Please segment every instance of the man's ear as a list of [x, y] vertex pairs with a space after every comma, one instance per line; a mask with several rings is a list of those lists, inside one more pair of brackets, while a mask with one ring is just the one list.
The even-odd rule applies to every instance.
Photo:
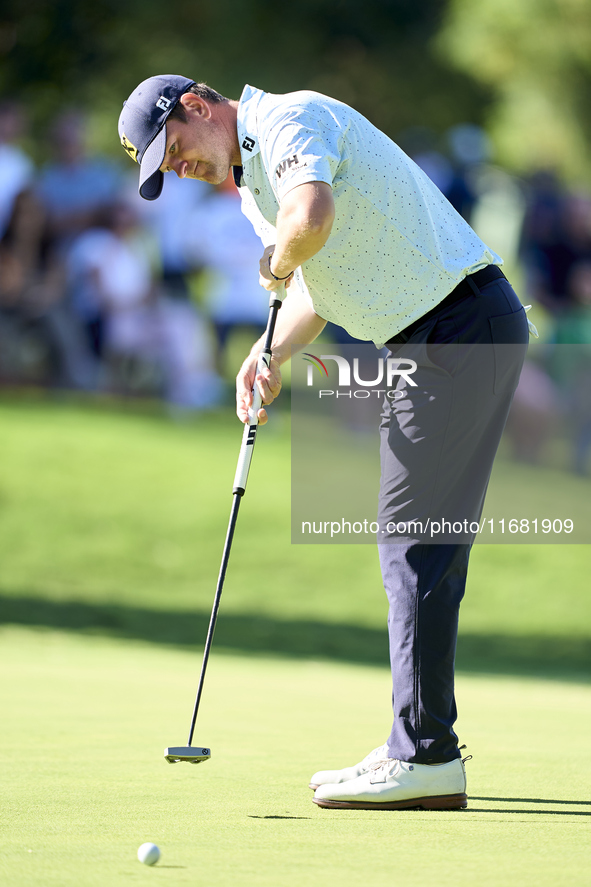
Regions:
[[192, 116], [196, 116], [205, 119], [209, 119], [211, 116], [211, 109], [208, 103], [202, 98], [193, 93], [187, 92], [180, 97], [180, 102], [187, 113]]

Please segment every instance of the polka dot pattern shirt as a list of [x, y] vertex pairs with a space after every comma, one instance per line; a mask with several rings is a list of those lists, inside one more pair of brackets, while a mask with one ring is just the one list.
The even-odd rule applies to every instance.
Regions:
[[332, 232], [324, 248], [297, 270], [296, 281], [319, 315], [342, 326], [354, 337], [382, 344], [440, 302], [465, 276], [489, 264], [503, 263], [477, 236], [424, 172], [390, 139], [355, 110], [341, 102], [307, 90], [278, 96], [245, 86], [238, 110], [238, 135], [241, 148], [243, 209], [266, 244], [273, 243], [276, 217], [283, 195], [304, 182], [323, 181], [332, 186], [336, 213]]

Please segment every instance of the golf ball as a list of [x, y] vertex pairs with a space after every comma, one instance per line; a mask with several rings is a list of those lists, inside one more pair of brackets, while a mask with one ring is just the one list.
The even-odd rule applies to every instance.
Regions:
[[139, 861], [147, 865], [154, 865], [160, 859], [160, 850], [156, 844], [149, 842], [144, 843], [138, 848], [137, 855]]

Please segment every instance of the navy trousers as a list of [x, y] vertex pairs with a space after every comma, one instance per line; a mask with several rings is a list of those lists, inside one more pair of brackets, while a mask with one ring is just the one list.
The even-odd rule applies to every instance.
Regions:
[[[381, 423], [381, 476], [379, 510], [380, 527], [396, 522], [398, 527], [416, 518], [479, 519], [493, 462], [520, 373], [528, 341], [528, 328], [525, 312], [508, 281], [502, 277], [441, 310], [414, 329], [402, 353], [414, 348], [424, 356], [415, 388], [402, 381], [400, 397], [386, 402]], [[418, 533], [393, 534], [378, 546], [383, 580], [389, 603], [389, 638], [393, 685], [393, 726], [387, 745], [390, 757], [421, 764], [448, 762], [460, 756], [455, 730], [454, 666], [460, 604], [464, 594], [472, 538], [464, 533], [436, 545]], [[503, 351], [499, 346], [505, 342], [511, 346]]]

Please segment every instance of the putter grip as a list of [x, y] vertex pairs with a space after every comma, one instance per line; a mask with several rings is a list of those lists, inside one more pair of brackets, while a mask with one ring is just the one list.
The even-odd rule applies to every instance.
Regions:
[[[253, 389], [253, 399], [252, 404], [248, 411], [249, 419], [249, 424], [244, 427], [243, 437], [233, 487], [233, 493], [243, 495], [246, 487], [258, 425], [258, 412], [262, 405], [262, 398], [256, 382]], [[257, 375], [270, 365], [271, 351], [265, 348], [260, 352], [257, 363]]]
[[[261, 394], [258, 387], [255, 382], [253, 389], [253, 400], [251, 406], [248, 411], [249, 421], [250, 426], [258, 426], [258, 410], [263, 406]], [[263, 349], [259, 354], [256, 373], [257, 375], [270, 366], [271, 352], [269, 349]]]

